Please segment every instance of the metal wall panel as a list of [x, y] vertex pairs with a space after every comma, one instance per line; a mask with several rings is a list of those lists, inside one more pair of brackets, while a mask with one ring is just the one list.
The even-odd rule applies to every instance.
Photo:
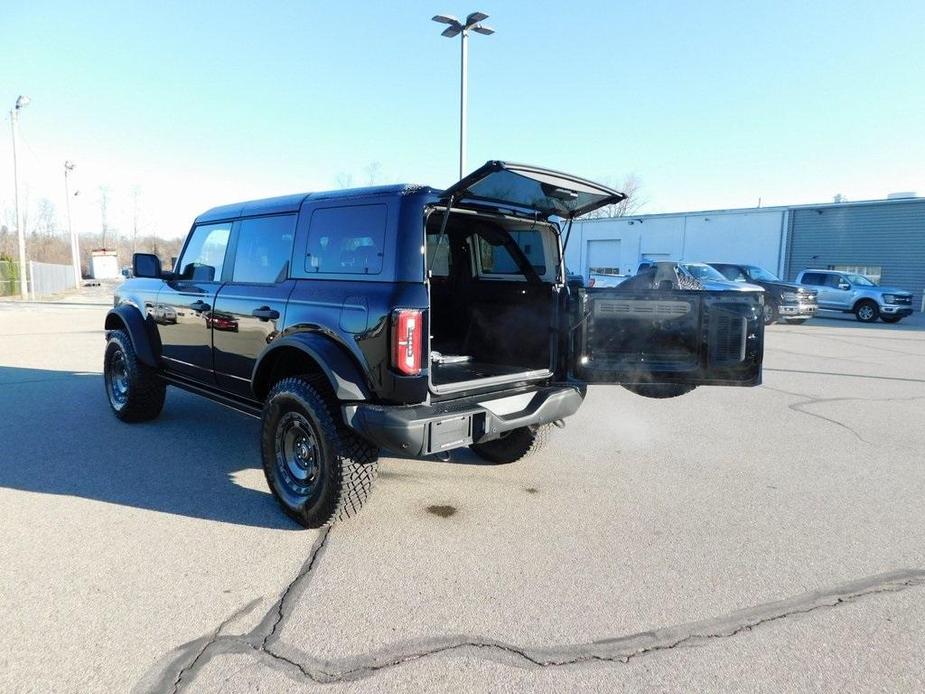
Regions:
[[818, 208], [795, 208], [790, 210], [789, 243], [785, 273], [786, 279], [793, 279], [800, 271], [810, 268], [826, 269], [833, 265], [865, 265], [882, 267], [881, 285], [905, 289], [914, 292], [913, 305], [916, 310], [920, 310], [925, 289], [925, 199], [908, 200], [852, 205], [825, 205]]

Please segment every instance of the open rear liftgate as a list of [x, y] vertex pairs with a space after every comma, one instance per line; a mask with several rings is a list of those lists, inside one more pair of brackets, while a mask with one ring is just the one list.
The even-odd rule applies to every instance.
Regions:
[[712, 292], [700, 290], [615, 290], [581, 290], [579, 294], [579, 322], [573, 334], [574, 376], [590, 383], [686, 383], [696, 385], [758, 385], [761, 378], [763, 327], [760, 293], [743, 292]]

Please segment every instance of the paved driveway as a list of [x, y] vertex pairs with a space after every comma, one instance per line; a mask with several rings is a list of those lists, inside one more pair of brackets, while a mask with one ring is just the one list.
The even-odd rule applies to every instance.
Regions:
[[491, 467], [464, 453], [447, 463], [386, 457], [377, 490], [358, 518], [327, 531], [300, 531], [277, 510], [259, 470], [256, 421], [172, 390], [162, 417], [151, 423], [125, 426], [110, 415], [101, 389], [102, 306], [18, 306], [6, 303], [0, 314], [0, 691], [310, 691], [434, 689], [628, 690], [920, 689], [925, 673], [925, 326], [920, 318], [893, 327], [819, 318], [803, 326], [773, 326], [767, 334], [765, 385], [755, 389], [703, 388], [670, 402], [643, 399], [613, 386], [592, 388], [584, 408], [537, 458], [510, 466]]

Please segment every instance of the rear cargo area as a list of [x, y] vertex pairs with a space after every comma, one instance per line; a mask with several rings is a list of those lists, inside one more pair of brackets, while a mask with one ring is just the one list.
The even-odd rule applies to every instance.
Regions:
[[521, 219], [453, 211], [441, 237], [442, 212], [432, 212], [426, 224], [427, 260], [430, 270], [430, 367], [432, 389], [437, 393], [541, 379], [550, 375], [556, 320], [556, 295], [554, 289], [558, 259], [558, 243], [553, 229], [548, 225]]

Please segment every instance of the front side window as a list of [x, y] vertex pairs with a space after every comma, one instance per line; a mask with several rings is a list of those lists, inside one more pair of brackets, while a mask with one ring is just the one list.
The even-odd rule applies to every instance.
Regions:
[[847, 274], [846, 276], [849, 282], [856, 285], [869, 287], [876, 286], [876, 283], [872, 281], [865, 276], [857, 274]]
[[830, 265], [829, 268], [840, 272], [848, 273], [851, 275], [861, 275], [868, 279], [876, 285], [879, 285], [882, 275], [882, 266], [851, 264], [843, 265]]
[[739, 266], [723, 264], [718, 264], [713, 267], [718, 270], [728, 281], [747, 282], [749, 278], [744, 274]]
[[697, 279], [703, 281], [726, 281], [725, 277], [715, 269], [705, 264], [692, 263], [680, 264], [681, 268]]
[[305, 263], [305, 270], [310, 273], [367, 274], [379, 274], [382, 269], [384, 241], [387, 218], [387, 206], [383, 204], [370, 205], [357, 205], [316, 209], [311, 217]]
[[225, 222], [213, 224], [201, 225], [194, 228], [182, 258], [178, 266], [180, 279], [207, 282], [220, 281], [227, 246], [230, 235], [232, 222]]
[[287, 278], [295, 230], [296, 215], [280, 216], [246, 219], [239, 223], [238, 237], [232, 281], [243, 283], [261, 283], [266, 284], [280, 282]]
[[760, 281], [775, 282], [780, 281], [778, 277], [763, 268], [756, 266], [749, 266], [748, 271], [751, 278], [756, 281]]

